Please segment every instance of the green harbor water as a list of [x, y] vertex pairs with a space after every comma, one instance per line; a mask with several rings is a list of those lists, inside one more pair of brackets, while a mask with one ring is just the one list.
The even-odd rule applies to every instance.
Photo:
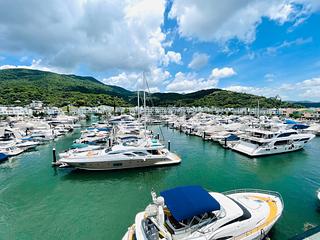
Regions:
[[[127, 229], [134, 221], [135, 214], [144, 209], [151, 199], [150, 192], [152, 188], [158, 191], [180, 185], [196, 184], [215, 191], [223, 191], [240, 188], [255, 188], [279, 191], [283, 196], [285, 203], [285, 209], [282, 217], [274, 227], [271, 233], [271, 239], [276, 240], [286, 239], [302, 231], [305, 223], [320, 225], [320, 212], [315, 193], [320, 186], [320, 138], [316, 138], [301, 151], [297, 152], [253, 159], [222, 148], [218, 145], [211, 142], [205, 142], [200, 138], [186, 135], [177, 131], [163, 127], [162, 131], [165, 138], [171, 140], [171, 149], [180, 155], [183, 160], [181, 165], [168, 167], [141, 169], [107, 172], [94, 172], [78, 171], [67, 169], [53, 169], [51, 165], [53, 145], [60, 151], [67, 149], [75, 138], [79, 137], [79, 131], [46, 145], [38, 147], [38, 151], [26, 153], [14, 158], [0, 166], [0, 239], [68, 239], [72, 240], [89, 239], [120, 239]], [[155, 127], [155, 131], [160, 130]]]

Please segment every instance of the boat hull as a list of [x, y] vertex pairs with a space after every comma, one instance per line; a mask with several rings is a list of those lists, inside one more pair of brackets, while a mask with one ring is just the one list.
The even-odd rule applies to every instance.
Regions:
[[257, 157], [271, 155], [286, 153], [291, 152], [298, 151], [304, 148], [305, 144], [296, 144], [293, 146], [289, 146], [287, 145], [282, 147], [270, 148], [260, 148], [253, 150], [241, 146], [240, 143], [232, 147], [231, 149], [242, 154], [246, 155], [250, 157]]
[[73, 160], [63, 159], [59, 160], [64, 164], [66, 164], [70, 167], [72, 167], [83, 170], [101, 171], [114, 170], [129, 169], [133, 168], [152, 167], [156, 167], [163, 166], [180, 164], [181, 163], [181, 159], [177, 156], [174, 154], [169, 158], [164, 158], [164, 157], [153, 159], [144, 159], [142, 158], [126, 160], [98, 161], [77, 161], [73, 159]]

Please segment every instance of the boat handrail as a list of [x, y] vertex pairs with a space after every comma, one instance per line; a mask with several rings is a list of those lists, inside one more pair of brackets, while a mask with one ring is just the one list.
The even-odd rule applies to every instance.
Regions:
[[[237, 190], [232, 190], [224, 192], [222, 193], [224, 194], [228, 194], [243, 193], [252, 192], [266, 194], [275, 196], [279, 198], [284, 209], [284, 202], [282, 197], [280, 193], [275, 191], [266, 190], [258, 189], [235, 189]], [[244, 237], [246, 237], [260, 230], [263, 235], [264, 227], [270, 224], [276, 220], [281, 214], [282, 213], [277, 214], [275, 218], [271, 219], [263, 224], [262, 226], [258, 226], [244, 233], [239, 235], [232, 238], [232, 240], [236, 240], [241, 239]]]
[[251, 192], [258, 193], [267, 194], [275, 196], [279, 198], [283, 206], [284, 206], [284, 202], [282, 196], [279, 192], [269, 190], [257, 189], [249, 188], [245, 188], [243, 189], [239, 189], [231, 190], [223, 192], [224, 195], [240, 193], [247, 193]]

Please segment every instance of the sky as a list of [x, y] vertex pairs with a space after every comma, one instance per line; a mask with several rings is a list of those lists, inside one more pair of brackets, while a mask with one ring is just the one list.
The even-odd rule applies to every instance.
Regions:
[[284, 100], [297, 100], [320, 101], [320, 0], [228, 0], [224, 1], [212, 0], [84, 0], [0, 0], [0, 69], [17, 68], [29, 68], [69, 74], [92, 76], [109, 85], [116, 85], [132, 90], [143, 90], [142, 77], [144, 71], [151, 92], [174, 92], [187, 93], [203, 89], [218, 88], [270, 97], [280, 96]]

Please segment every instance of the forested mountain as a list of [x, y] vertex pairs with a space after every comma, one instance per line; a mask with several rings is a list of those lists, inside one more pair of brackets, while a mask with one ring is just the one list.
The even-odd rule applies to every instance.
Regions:
[[[73, 75], [68, 75], [29, 69], [7, 69], [5, 70], [0, 70], [0, 105], [24, 105], [29, 103], [33, 100], [39, 100], [48, 105], [60, 107], [71, 104], [77, 106], [95, 106], [99, 105], [132, 106], [136, 105], [137, 101], [137, 95], [136, 93], [117, 86], [106, 85], [92, 77], [85, 77]], [[240, 93], [218, 89], [208, 89], [186, 94], [172, 93], [158, 93], [148, 94], [148, 106], [206, 106], [229, 107], [256, 107], [259, 99], [260, 107], [291, 107], [298, 106], [293, 103], [284, 102], [271, 98], [267, 98], [244, 93]]]

